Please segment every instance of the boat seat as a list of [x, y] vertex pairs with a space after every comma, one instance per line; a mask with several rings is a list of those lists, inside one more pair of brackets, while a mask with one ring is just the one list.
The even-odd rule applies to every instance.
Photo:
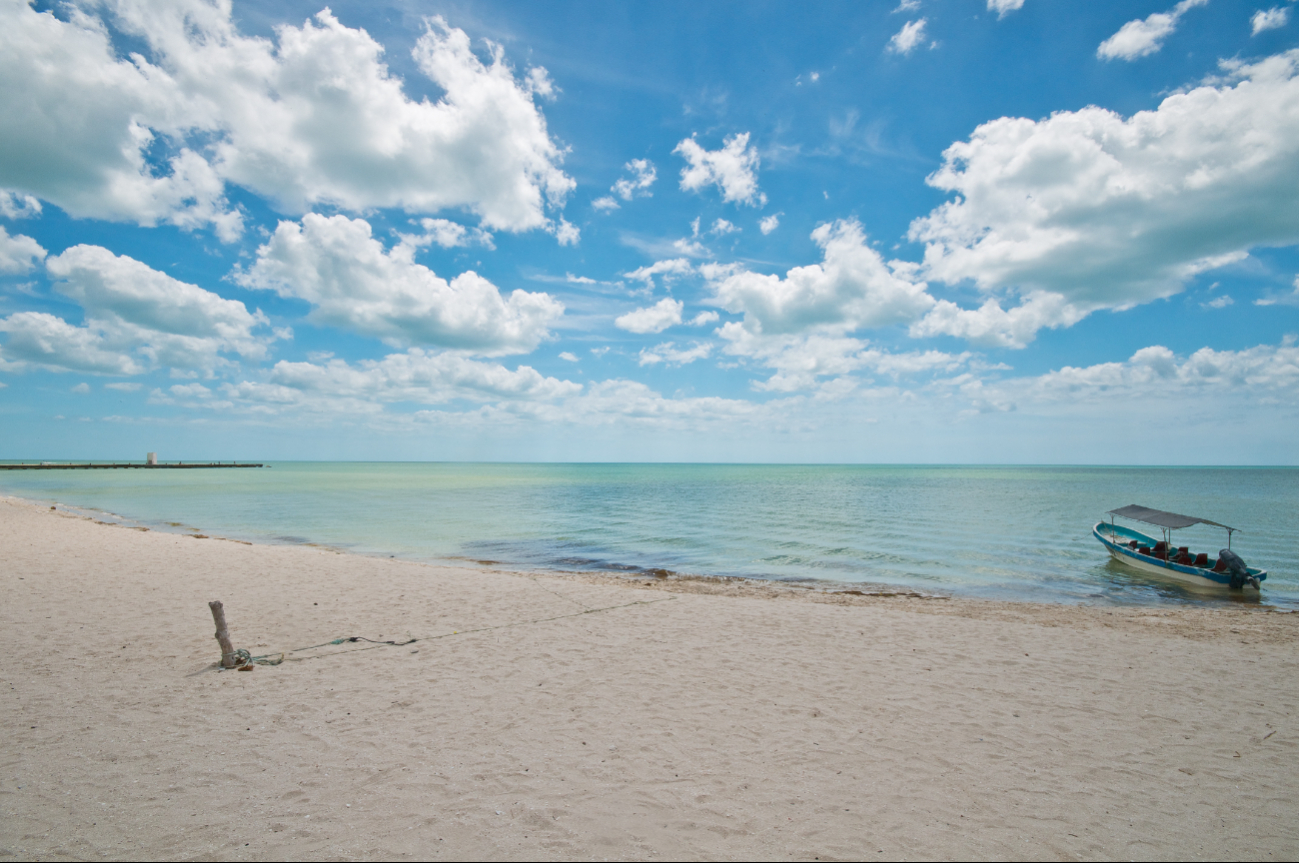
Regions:
[[1195, 558], [1194, 565], [1198, 567], [1206, 567], [1208, 564], [1208, 558], [1207, 553], [1199, 553]]
[[1189, 547], [1185, 546], [1183, 547], [1178, 547], [1179, 555], [1189, 555]]
[[1145, 555], [1151, 555], [1151, 548], [1148, 546], [1141, 546], [1137, 549], [1139, 553]]
[[1129, 548], [1137, 548], [1138, 546], [1138, 541], [1134, 540], [1133, 540], [1128, 543]]
[[1216, 573], [1220, 573], [1225, 572], [1227, 568], [1226, 565], [1221, 558], [1220, 558], [1215, 561], [1212, 571]]

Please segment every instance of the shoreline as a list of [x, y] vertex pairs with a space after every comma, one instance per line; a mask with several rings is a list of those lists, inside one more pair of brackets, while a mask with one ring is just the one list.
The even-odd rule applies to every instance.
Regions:
[[[949, 858], [1294, 857], [1299, 849], [1292, 802], [1299, 791], [1299, 617], [1250, 609], [1113, 609], [975, 600], [833, 594], [758, 582], [640, 580], [444, 567], [291, 545], [261, 545], [118, 527], [8, 499], [0, 501], [0, 580], [7, 597], [0, 619], [11, 639], [0, 712], [10, 732], [0, 784], [0, 851], [26, 859], [142, 858], [257, 859], [419, 858], [540, 859], [672, 857], [682, 859]], [[223, 599], [235, 646], [296, 660], [246, 673], [220, 671], [207, 600]], [[354, 637], [403, 645], [335, 642]]]
[[[106, 526], [117, 526], [183, 536], [197, 536], [266, 547], [303, 547], [380, 560], [392, 559], [433, 567], [465, 567], [478, 571], [593, 579], [598, 583], [643, 582], [669, 584], [683, 591], [734, 595], [789, 591], [828, 594], [951, 600], [959, 602], [1055, 607], [1142, 610], [1149, 612], [1179, 609], [1201, 609], [1219, 611], [1242, 609], [1287, 615], [1299, 610], [1269, 604], [1266, 592], [1253, 599], [1210, 593], [1154, 602], [1091, 603], [1081, 600], [1069, 603], [1058, 598], [1024, 599], [985, 598], [942, 588], [925, 588], [887, 582], [839, 581], [829, 579], [700, 574], [650, 567], [622, 570], [569, 570], [557, 568], [531, 569], [524, 565], [460, 556], [449, 556], [427, 559], [400, 557], [382, 550], [368, 552], [297, 537], [272, 538], [258, 537], [247, 538], [202, 533], [202, 529], [179, 522], [147, 522], [106, 510], [48, 500], [38, 500], [0, 492], [0, 501], [9, 500], [41, 509], [52, 502], [64, 511]], [[745, 585], [748, 589], [734, 590], [725, 586]], [[103, 516], [120, 520], [122, 524], [103, 520]]]
[[[988, 599], [934, 591], [928, 592], [886, 583], [764, 579], [756, 577], [680, 573], [663, 570], [635, 572], [547, 569], [531, 570], [490, 561], [461, 558], [435, 561], [401, 558], [382, 552], [363, 552], [337, 546], [303, 540], [259, 541], [202, 533], [200, 528], [167, 521], [164, 528], [149, 526], [118, 513], [60, 504], [57, 512], [101, 526], [268, 548], [299, 548], [369, 560], [391, 562], [437, 570], [453, 569], [523, 578], [554, 578], [596, 585], [631, 587], [666, 592], [772, 600], [800, 601], [845, 606], [870, 605], [882, 599], [915, 611], [910, 601], [948, 603], [954, 611], [932, 612], [979, 618], [1026, 619], [1056, 627], [1067, 621], [1085, 621], [1111, 627], [1127, 622], [1159, 620], [1162, 631], [1168, 631], [1170, 621], [1179, 621], [1179, 634], [1192, 638], [1211, 638], [1221, 634], [1209, 623], [1216, 616], [1231, 617], [1233, 626], [1255, 614], [1292, 615], [1293, 610], [1247, 601], [1208, 605], [1174, 604], [1165, 605], [1064, 603], [1051, 600], [1018, 600]], [[12, 495], [0, 495], [0, 503], [10, 502], [44, 512], [44, 503]], [[106, 521], [89, 514], [93, 512], [120, 519], [122, 523]], [[1299, 617], [1293, 630], [1299, 640]]]

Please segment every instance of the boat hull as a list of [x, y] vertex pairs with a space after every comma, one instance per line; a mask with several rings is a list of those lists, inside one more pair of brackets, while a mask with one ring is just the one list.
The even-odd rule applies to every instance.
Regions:
[[[1154, 547], [1156, 541], [1150, 537], [1130, 529], [1099, 521], [1093, 528], [1093, 534], [1107, 549], [1116, 561], [1141, 572], [1174, 580], [1184, 585], [1218, 590], [1230, 588], [1230, 574], [1226, 572], [1215, 572], [1208, 568], [1179, 564], [1142, 554], [1120, 542], [1115, 538], [1136, 539], [1140, 544]], [[1266, 571], [1250, 567], [1246, 570], [1261, 583], [1266, 577]], [[1257, 591], [1257, 587], [1247, 584], [1243, 589]]]

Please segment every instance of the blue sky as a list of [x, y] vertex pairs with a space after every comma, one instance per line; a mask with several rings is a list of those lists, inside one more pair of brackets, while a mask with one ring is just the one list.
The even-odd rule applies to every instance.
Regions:
[[49, 4], [4, 0], [0, 15], [0, 415], [5, 457], [277, 458], [849, 462], [1295, 463], [1299, 369], [1299, 16], [1292, 2], [1089, 3], [1039, 0], [906, 0], [900, 3], [784, 4], [248, 3], [135, 0]]

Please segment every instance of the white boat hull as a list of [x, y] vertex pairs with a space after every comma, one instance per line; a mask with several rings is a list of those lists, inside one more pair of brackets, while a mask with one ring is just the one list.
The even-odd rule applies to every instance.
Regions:
[[[1174, 569], [1135, 558], [1110, 548], [1110, 553], [1113, 559], [1130, 568], [1146, 573], [1174, 580], [1185, 585], [1215, 590], [1223, 590], [1225, 585], [1200, 575], [1184, 573]], [[1258, 588], [1245, 584], [1244, 590], [1253, 590], [1257, 592]]]
[[[1116, 531], [1114, 527], [1102, 522], [1096, 525], [1093, 530], [1094, 535], [1107, 549], [1114, 560], [1134, 570], [1172, 580], [1187, 586], [1217, 591], [1229, 589], [1228, 574], [1216, 573], [1211, 570], [1179, 564], [1143, 555], [1127, 546], [1115, 541], [1101, 531]], [[1242, 590], [1260, 592], [1260, 582], [1266, 578], [1266, 571], [1250, 569], [1250, 573], [1258, 580], [1252, 584], [1247, 581]], [[1141, 534], [1121, 528], [1116, 528], [1126, 535], [1146, 540], [1153, 546], [1154, 540]]]

